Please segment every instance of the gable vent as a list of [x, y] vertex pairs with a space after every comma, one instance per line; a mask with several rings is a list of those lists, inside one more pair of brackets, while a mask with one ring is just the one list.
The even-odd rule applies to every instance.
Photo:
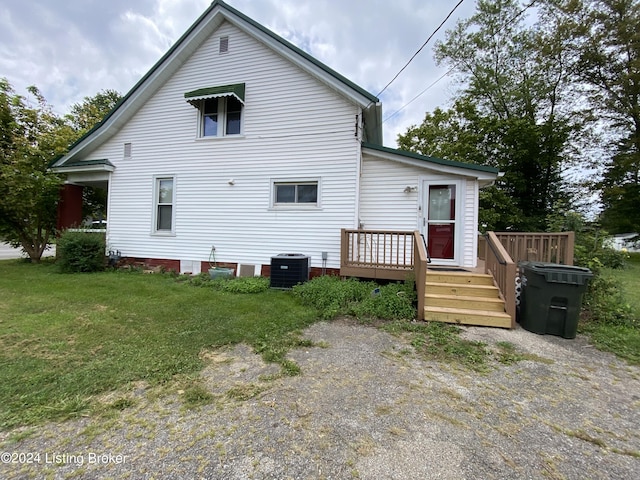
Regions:
[[125, 143], [124, 146], [124, 157], [126, 158], [130, 158], [132, 153], [132, 144], [130, 143]]
[[219, 52], [220, 54], [227, 53], [229, 48], [229, 36], [225, 36], [220, 38], [219, 48]]

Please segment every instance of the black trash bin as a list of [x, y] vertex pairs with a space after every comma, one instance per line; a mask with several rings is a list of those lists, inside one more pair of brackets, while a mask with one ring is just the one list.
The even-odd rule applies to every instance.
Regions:
[[529, 331], [540, 334], [548, 334], [560, 336], [572, 340], [576, 335], [583, 294], [587, 288], [588, 282], [593, 276], [592, 272], [587, 268], [540, 262], [519, 262], [522, 289], [520, 297], [519, 322], [522, 327]]

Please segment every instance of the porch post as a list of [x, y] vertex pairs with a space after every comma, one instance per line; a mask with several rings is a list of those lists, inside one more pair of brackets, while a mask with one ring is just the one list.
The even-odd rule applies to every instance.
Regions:
[[83, 193], [83, 186], [71, 184], [64, 184], [60, 191], [57, 213], [57, 230], [59, 231], [66, 229], [80, 226], [83, 220], [82, 215]]

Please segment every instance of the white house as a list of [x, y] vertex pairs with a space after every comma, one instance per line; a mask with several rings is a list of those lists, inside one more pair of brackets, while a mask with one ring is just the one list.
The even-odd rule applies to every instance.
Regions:
[[495, 180], [498, 172], [493, 168], [426, 157], [382, 146], [381, 105], [378, 99], [320, 62], [222, 1], [216, 0], [193, 25], [123, 99], [103, 121], [71, 147], [67, 155], [55, 162], [52, 169], [67, 176], [59, 207], [59, 227], [80, 224], [82, 186], [97, 185], [108, 188], [107, 246], [125, 256], [183, 271], [198, 272], [207, 267], [212, 246], [216, 248], [216, 261], [227, 266], [241, 266], [257, 274], [267, 272], [271, 257], [283, 253], [300, 253], [310, 256], [313, 269], [337, 270], [340, 266], [340, 229], [419, 230], [425, 235], [434, 264], [475, 267], [476, 262], [479, 189]]
[[605, 243], [612, 248], [620, 251], [624, 249], [629, 252], [640, 252], [640, 242], [638, 239], [640, 236], [640, 234], [636, 233], [627, 233], [623, 234], [618, 234], [607, 238]]

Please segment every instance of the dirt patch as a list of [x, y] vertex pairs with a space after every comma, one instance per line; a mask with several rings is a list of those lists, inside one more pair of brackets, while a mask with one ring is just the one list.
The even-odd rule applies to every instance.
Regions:
[[[184, 410], [179, 394], [160, 397], [142, 393], [140, 402], [110, 418], [90, 418], [1, 434], [1, 451], [22, 453], [39, 452], [41, 461], [36, 464], [0, 464], [0, 478], [133, 478], [283, 479], [536, 478], [640, 478], [640, 370], [590, 347], [584, 338], [568, 340], [550, 336], [539, 336], [520, 329], [512, 331], [484, 328], [465, 328], [463, 336], [495, 346], [497, 342], [508, 342], [534, 359], [507, 365], [495, 362], [486, 374], [473, 372], [454, 365], [428, 361], [416, 355], [406, 341], [370, 327], [341, 322], [314, 324], [303, 335], [318, 345], [294, 350], [288, 356], [302, 368], [302, 376], [281, 377], [276, 366], [266, 364], [245, 345], [201, 354], [209, 362], [201, 377], [202, 386], [213, 395], [213, 402], [196, 410]], [[45, 455], [68, 454], [64, 461], [45, 464]], [[112, 455], [100, 463], [90, 463], [91, 455]]]

